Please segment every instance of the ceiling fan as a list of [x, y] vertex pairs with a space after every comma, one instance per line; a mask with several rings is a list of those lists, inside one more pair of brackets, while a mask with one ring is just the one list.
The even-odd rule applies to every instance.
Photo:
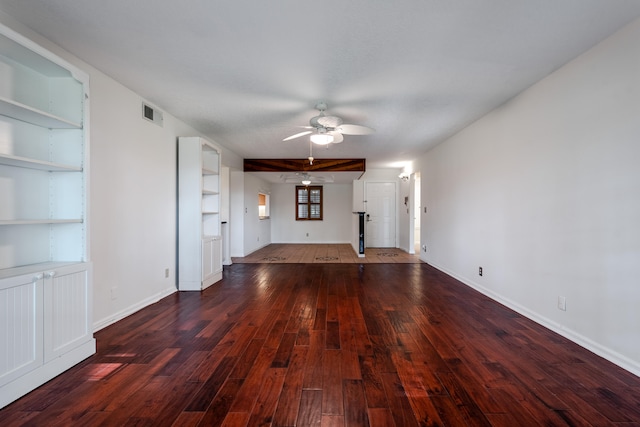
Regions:
[[326, 183], [330, 183], [334, 181], [332, 175], [311, 175], [306, 172], [296, 172], [295, 174], [289, 175], [281, 174], [281, 178], [284, 183], [301, 183], [304, 185], [309, 185], [313, 183], [318, 184]]
[[328, 105], [322, 101], [315, 104], [315, 109], [319, 111], [319, 115], [315, 116], [310, 119], [310, 125], [303, 127], [309, 130], [294, 134], [282, 140], [287, 141], [311, 134], [310, 141], [320, 145], [327, 145], [331, 143], [341, 143], [344, 139], [343, 135], [367, 135], [373, 133], [373, 129], [366, 126], [351, 124], [345, 124], [341, 118], [336, 116], [324, 115]]

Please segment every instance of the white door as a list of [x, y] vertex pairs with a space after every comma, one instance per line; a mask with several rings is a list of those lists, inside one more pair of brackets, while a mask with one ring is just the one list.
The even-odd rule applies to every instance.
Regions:
[[366, 247], [396, 247], [396, 205], [395, 201], [396, 197], [396, 184], [393, 182], [367, 182], [365, 191], [366, 193], [366, 207], [365, 220], [366, 234], [365, 243]]

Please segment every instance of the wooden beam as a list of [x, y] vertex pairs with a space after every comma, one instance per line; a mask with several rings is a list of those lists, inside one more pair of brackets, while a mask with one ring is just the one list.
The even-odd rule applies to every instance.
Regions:
[[244, 159], [244, 172], [309, 172], [313, 171], [324, 172], [363, 172], [366, 170], [365, 165], [365, 159], [315, 159], [311, 165], [308, 159]]

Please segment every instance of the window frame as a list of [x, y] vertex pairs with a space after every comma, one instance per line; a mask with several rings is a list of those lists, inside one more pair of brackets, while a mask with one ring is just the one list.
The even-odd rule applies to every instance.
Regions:
[[[296, 221], [323, 221], [323, 186], [317, 185], [296, 185], [295, 190], [295, 213]], [[318, 190], [320, 197], [319, 196], [320, 201], [317, 203], [313, 203], [311, 199], [310, 194], [312, 190]], [[307, 197], [307, 201], [302, 203], [300, 202], [299, 193], [300, 190], [305, 190], [308, 192]], [[300, 213], [299, 205], [306, 205], [307, 209], [308, 217], [300, 217], [299, 213]], [[312, 206], [319, 206], [319, 217], [311, 217]]]
[[266, 219], [270, 219], [270, 195], [266, 193], [260, 192], [258, 194], [258, 215], [260, 220]]

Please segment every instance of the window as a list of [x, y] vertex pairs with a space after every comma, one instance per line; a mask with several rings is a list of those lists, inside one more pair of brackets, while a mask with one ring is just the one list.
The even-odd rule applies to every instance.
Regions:
[[268, 194], [260, 193], [258, 193], [258, 208], [259, 218], [261, 219], [265, 219], [269, 218], [270, 214], [270, 205], [269, 201], [270, 197]]
[[323, 220], [322, 194], [322, 186], [296, 186], [296, 220]]

